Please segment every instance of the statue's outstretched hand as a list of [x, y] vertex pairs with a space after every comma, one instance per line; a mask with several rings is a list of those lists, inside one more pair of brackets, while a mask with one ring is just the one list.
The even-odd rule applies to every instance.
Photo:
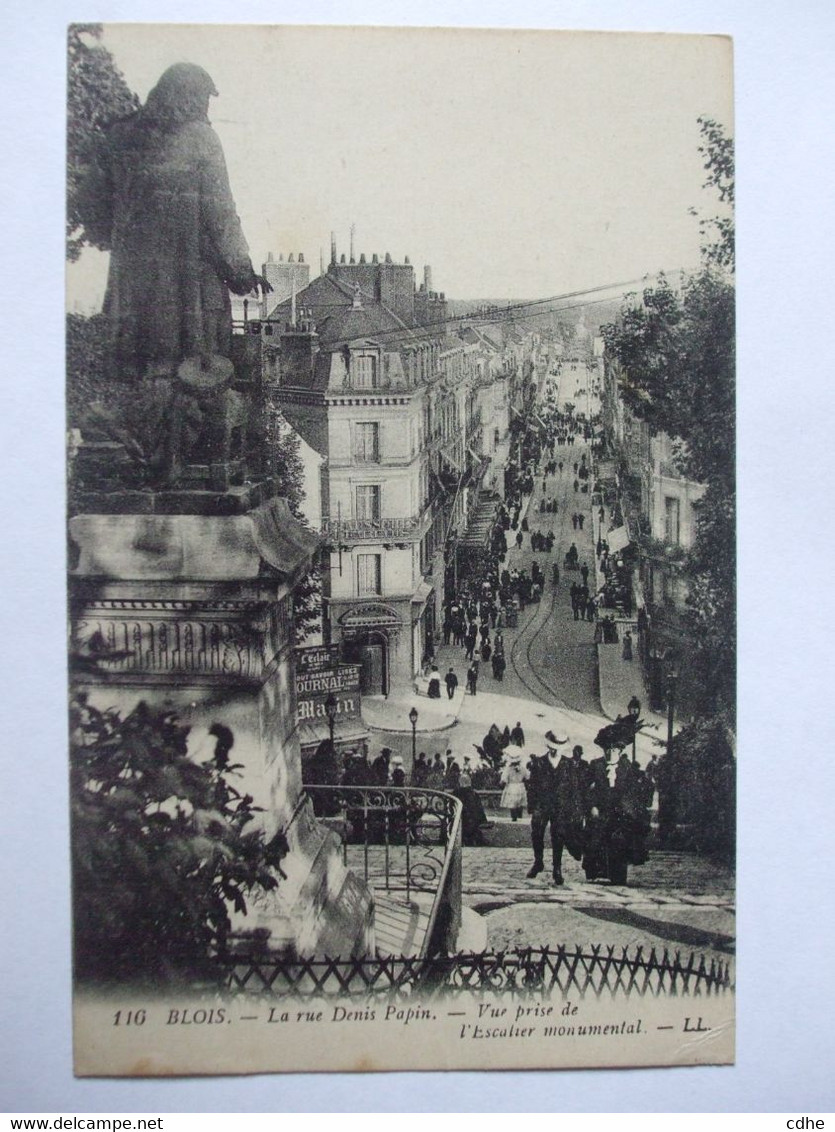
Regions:
[[261, 289], [264, 294], [269, 293], [273, 291], [273, 287], [264, 275], [255, 275], [255, 286]]

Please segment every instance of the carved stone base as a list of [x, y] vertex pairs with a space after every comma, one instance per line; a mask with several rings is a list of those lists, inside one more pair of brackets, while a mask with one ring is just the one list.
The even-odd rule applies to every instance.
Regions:
[[77, 515], [70, 524], [78, 550], [78, 565], [70, 576], [71, 658], [74, 689], [86, 691], [93, 707], [118, 709], [123, 718], [140, 702], [173, 711], [189, 729], [188, 754], [202, 762], [213, 753], [212, 724], [228, 726], [234, 739], [229, 761], [243, 766], [235, 788], [253, 795], [267, 838], [281, 831], [290, 845], [278, 889], [253, 902], [239, 929], [268, 929], [270, 950], [287, 950], [297, 954], [361, 955], [373, 950], [372, 901], [368, 889], [343, 866], [339, 838], [316, 820], [302, 790], [293, 669], [292, 587], [308, 565], [314, 539], [289, 517], [284, 500], [273, 500], [246, 515]]

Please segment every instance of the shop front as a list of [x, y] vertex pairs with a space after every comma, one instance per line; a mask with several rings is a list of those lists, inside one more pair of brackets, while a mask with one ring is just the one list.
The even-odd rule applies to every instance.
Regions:
[[367, 751], [368, 733], [362, 721], [360, 709], [360, 670], [357, 665], [339, 663], [337, 646], [296, 649], [296, 678], [297, 726], [302, 758], [302, 774], [304, 783], [313, 782], [318, 776], [311, 766], [324, 743], [329, 749], [332, 738], [335, 769], [340, 771], [347, 751]]

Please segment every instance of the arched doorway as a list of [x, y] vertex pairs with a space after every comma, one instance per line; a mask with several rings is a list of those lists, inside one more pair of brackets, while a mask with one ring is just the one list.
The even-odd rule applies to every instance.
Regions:
[[342, 654], [346, 662], [360, 665], [360, 690], [363, 695], [389, 695], [391, 680], [391, 659], [392, 635], [400, 631], [401, 619], [393, 608], [380, 602], [355, 607], [346, 611], [339, 619], [342, 635]]
[[364, 695], [387, 695], [389, 687], [388, 638], [386, 633], [380, 630], [369, 630], [344, 638], [343, 656], [347, 663], [356, 664], [360, 666], [360, 692]]

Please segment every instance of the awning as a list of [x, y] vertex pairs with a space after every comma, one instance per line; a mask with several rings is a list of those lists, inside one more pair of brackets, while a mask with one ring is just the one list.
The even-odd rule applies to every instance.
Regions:
[[608, 544], [610, 554], [619, 552], [626, 548], [629, 544], [629, 539], [627, 530], [625, 526], [621, 526], [613, 529], [605, 536], [606, 541]]
[[411, 599], [412, 604], [424, 605], [433, 590], [432, 584], [424, 580], [419, 585]]
[[[338, 745], [356, 744], [368, 740], [369, 734], [361, 718], [355, 717], [344, 719], [337, 717], [334, 722], [334, 742]], [[298, 723], [297, 732], [301, 748], [314, 747], [324, 740], [330, 737], [329, 723], [326, 719], [306, 720]]]

